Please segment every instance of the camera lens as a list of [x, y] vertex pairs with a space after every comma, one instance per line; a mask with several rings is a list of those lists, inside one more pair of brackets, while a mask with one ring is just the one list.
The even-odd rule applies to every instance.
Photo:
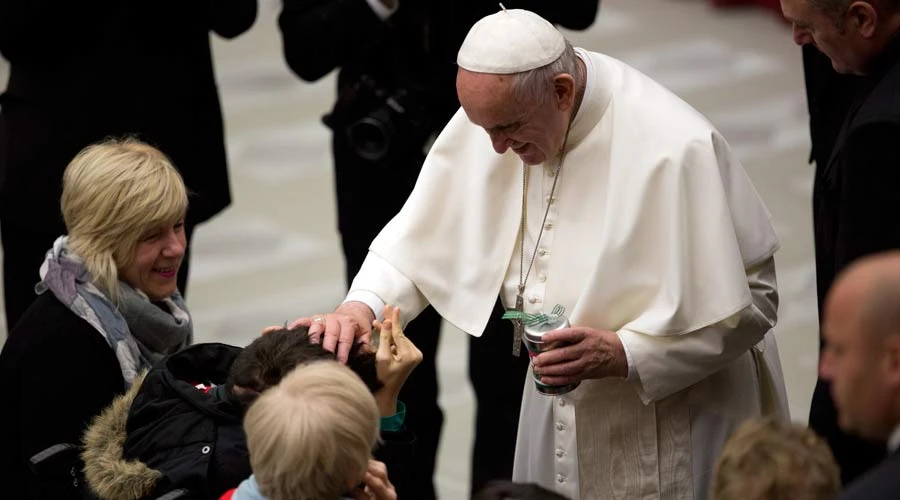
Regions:
[[364, 159], [371, 161], [377, 161], [382, 159], [387, 155], [390, 144], [390, 131], [385, 123], [373, 116], [369, 116], [361, 119], [350, 126], [348, 130], [348, 138], [357, 155]]

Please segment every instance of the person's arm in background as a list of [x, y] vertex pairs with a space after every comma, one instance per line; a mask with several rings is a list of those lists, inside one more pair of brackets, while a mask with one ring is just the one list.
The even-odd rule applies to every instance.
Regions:
[[396, 0], [283, 0], [283, 6], [278, 22], [282, 37], [284, 55], [290, 69], [304, 81], [314, 82], [356, 56], [363, 50], [380, 40], [386, 35], [388, 28], [387, 20], [397, 7]]
[[224, 38], [231, 39], [241, 35], [252, 27], [257, 17], [258, 5], [257, 0], [206, 0], [208, 16], [210, 27], [215, 33]]
[[65, 61], [94, 50], [103, 44], [107, 26], [117, 11], [115, 4], [107, 1], [73, 2], [57, 0], [0, 0], [0, 54], [12, 64], [31, 65], [43, 70], [60, 61]]
[[595, 21], [599, 8], [600, 0], [571, 0], [559, 2], [555, 2], [544, 0], [518, 0], [503, 4], [509, 8], [518, 8], [532, 11], [551, 22], [567, 29], [580, 31], [589, 28]]

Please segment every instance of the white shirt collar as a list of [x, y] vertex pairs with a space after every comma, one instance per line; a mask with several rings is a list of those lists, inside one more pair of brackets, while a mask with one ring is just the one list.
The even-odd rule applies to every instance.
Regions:
[[[579, 145], [588, 133], [592, 131], [607, 109], [612, 97], [612, 76], [606, 74], [609, 70], [604, 66], [600, 68], [593, 59], [591, 53], [580, 48], [575, 48], [576, 56], [584, 63], [586, 71], [585, 87], [581, 104], [572, 123], [566, 149], [570, 151]], [[603, 78], [608, 76], [609, 81], [603, 82]]]
[[899, 422], [890, 435], [888, 441], [888, 449], [890, 453], [893, 453], [900, 449], [900, 424]]

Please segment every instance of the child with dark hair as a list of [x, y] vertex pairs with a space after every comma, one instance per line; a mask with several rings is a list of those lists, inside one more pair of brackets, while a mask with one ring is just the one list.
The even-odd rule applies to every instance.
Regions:
[[[309, 340], [306, 327], [268, 330], [244, 349], [219, 343], [197, 344], [163, 359], [127, 392], [96, 418], [85, 434], [83, 455], [86, 479], [92, 493], [102, 500], [151, 499], [182, 489], [186, 498], [215, 499], [251, 475], [251, 471], [242, 421], [247, 408], [267, 389], [275, 385], [297, 365], [319, 359], [335, 359], [335, 355]], [[383, 443], [375, 452], [376, 457], [389, 465], [411, 461], [414, 437], [402, 424], [406, 409], [396, 399], [405, 377], [395, 378], [397, 366], [391, 367], [392, 359], [376, 361], [376, 355], [363, 345], [357, 344], [346, 363], [372, 391], [382, 415], [381, 435]], [[392, 479], [399, 493], [404, 487], [403, 471], [410, 467], [397, 464]], [[404, 360], [409, 373], [419, 361]], [[383, 384], [379, 377], [380, 371], [390, 375]]]
[[[305, 326], [292, 329], [269, 330], [249, 345], [236, 357], [227, 377], [226, 390], [230, 390], [235, 401], [247, 407], [265, 390], [279, 383], [283, 377], [299, 364], [318, 359], [335, 359], [334, 354], [324, 349], [321, 345], [310, 342]], [[378, 379], [375, 364], [375, 354], [367, 350], [363, 344], [355, 344], [350, 353], [347, 364], [363, 381], [374, 395], [384, 386]]]

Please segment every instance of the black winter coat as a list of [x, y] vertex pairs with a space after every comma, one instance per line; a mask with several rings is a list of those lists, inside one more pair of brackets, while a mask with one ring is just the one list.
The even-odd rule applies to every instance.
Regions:
[[65, 500], [82, 498], [81, 464], [79, 458], [81, 437], [93, 417], [98, 414], [126, 389], [117, 358], [104, 337], [88, 323], [73, 313], [49, 292], [39, 295], [10, 333], [0, 355], [0, 394], [4, 395], [0, 415], [0, 482], [3, 486], [2, 498], [21, 500]]
[[103, 500], [126, 498], [125, 492], [138, 492], [142, 498], [156, 498], [175, 490], [186, 490], [185, 498], [216, 499], [224, 492], [235, 487], [252, 473], [242, 427], [242, 410], [224, 398], [216, 398], [197, 389], [194, 385], [201, 383], [225, 384], [229, 367], [242, 349], [222, 344], [197, 344], [165, 358], [152, 369], [124, 395], [115, 401], [91, 427], [86, 436], [85, 453], [86, 475], [92, 490]]

